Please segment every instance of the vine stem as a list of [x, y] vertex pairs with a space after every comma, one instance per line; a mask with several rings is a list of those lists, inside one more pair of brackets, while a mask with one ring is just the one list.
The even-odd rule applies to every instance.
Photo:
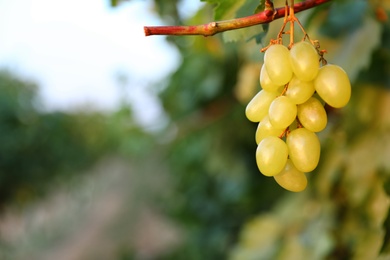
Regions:
[[290, 6], [289, 9], [290, 27], [290, 42], [289, 46], [290, 50], [291, 48], [294, 43], [294, 24], [297, 19], [295, 16], [295, 11], [293, 5], [294, 7], [294, 0], [291, 0]]
[[[276, 8], [274, 12], [271, 10], [267, 10], [253, 15], [235, 19], [229, 20], [212, 22], [207, 24], [187, 26], [145, 26], [144, 29], [145, 36], [158, 35], [174, 35], [178, 36], [185, 35], [196, 35], [211, 36], [224, 31], [239, 29], [256, 25], [261, 24], [272, 22], [273, 20], [281, 18], [285, 16], [286, 9], [284, 7], [280, 8]], [[332, 0], [307, 0], [296, 4], [292, 7], [296, 13], [306, 10], [331, 1]]]

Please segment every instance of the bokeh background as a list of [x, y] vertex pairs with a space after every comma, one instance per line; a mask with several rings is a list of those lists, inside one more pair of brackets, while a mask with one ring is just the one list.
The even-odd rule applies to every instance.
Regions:
[[[143, 25], [199, 24], [249, 15], [256, 9], [258, 1], [226, 1], [154, 0], [94, 1], [0, 0], [0, 259], [53, 259], [68, 260], [101, 259], [232, 259], [236, 260], [361, 259], [390, 259], [389, 179], [390, 169], [390, 0], [335, 0], [297, 15], [312, 38], [319, 40], [329, 62], [343, 66], [353, 84], [351, 102], [343, 109], [328, 109], [329, 124], [319, 135], [322, 147], [320, 165], [309, 175], [309, 185], [303, 193], [291, 193], [278, 186], [273, 179], [260, 174], [255, 163], [255, 125], [245, 118], [245, 106], [260, 89], [258, 80], [263, 57], [260, 51], [279, 31], [281, 21], [220, 34], [212, 37], [192, 36], [180, 37], [144, 36]], [[275, 7], [283, 7], [284, 1], [275, 0]], [[297, 32], [296, 40], [303, 36]]]

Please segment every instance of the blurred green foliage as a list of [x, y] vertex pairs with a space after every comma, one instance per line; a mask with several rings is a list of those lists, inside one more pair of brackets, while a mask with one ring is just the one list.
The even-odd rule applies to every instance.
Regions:
[[11, 201], [15, 203], [23, 203], [43, 194], [58, 178], [67, 178], [72, 174], [89, 166], [115, 145], [115, 137], [109, 134], [107, 124], [107, 119], [99, 113], [77, 113], [53, 112], [47, 113], [41, 111], [37, 94], [38, 86], [28, 81], [21, 80], [7, 71], [0, 71], [0, 199], [1, 206]]

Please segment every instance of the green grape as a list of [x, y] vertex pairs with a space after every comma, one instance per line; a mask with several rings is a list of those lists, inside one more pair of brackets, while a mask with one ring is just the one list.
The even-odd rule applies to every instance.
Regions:
[[279, 96], [273, 101], [272, 102], [270, 106], [268, 111], [269, 119], [272, 125], [276, 128], [285, 128], [289, 126], [295, 119], [297, 114], [297, 107], [288, 97], [284, 96]]
[[260, 122], [258, 125], [255, 137], [257, 145], [258, 144], [266, 137], [270, 136], [274, 136], [278, 137], [279, 136], [283, 133], [284, 129], [282, 128], [276, 128], [270, 123], [268, 114], [267, 114]]
[[256, 152], [256, 161], [259, 169], [262, 174], [266, 176], [273, 176], [281, 172], [285, 165], [288, 157], [288, 150], [287, 146], [285, 142], [279, 138], [274, 136], [268, 136], [261, 141], [258, 146]]
[[320, 143], [318, 138], [316, 134], [304, 128], [298, 128], [298, 129], [291, 131], [287, 137], [286, 141], [289, 153], [289, 157], [295, 166], [299, 171], [305, 172], [309, 172], [313, 170], [317, 167], [319, 161], [320, 155]]
[[273, 83], [269, 77], [265, 66], [264, 63], [261, 69], [260, 76], [259, 81], [260, 79], [260, 84], [262, 88], [263, 89], [267, 91], [273, 92], [278, 91], [278, 90], [280, 86]]
[[290, 51], [291, 62], [291, 66], [293, 71], [297, 78], [303, 81], [312, 81], [317, 75], [319, 67], [319, 56], [316, 50], [313, 45], [307, 42], [300, 42], [293, 45]]
[[283, 170], [278, 174], [274, 176], [275, 181], [282, 187], [287, 190], [294, 192], [298, 192], [302, 191], [306, 188], [307, 184], [307, 179], [305, 174], [297, 169], [291, 161], [289, 158]]
[[317, 76], [314, 81], [314, 85], [315, 89], [319, 95], [326, 103], [335, 108], [340, 108], [346, 105], [350, 99], [351, 93], [351, 85], [348, 77], [345, 71], [341, 67], [332, 64], [328, 64], [320, 68]]
[[269, 92], [264, 90], [259, 91], [256, 95], [248, 104], [245, 112], [248, 119], [253, 122], [259, 122], [267, 115], [269, 107], [272, 101], [276, 98], [277, 94], [277, 93], [273, 92]]
[[305, 102], [313, 95], [315, 91], [313, 82], [311, 81], [302, 81], [297, 78], [297, 77], [293, 76], [288, 86], [288, 88], [285, 94], [285, 96], [289, 97], [293, 103], [297, 104], [301, 104]]
[[264, 57], [264, 64], [268, 73], [269, 77], [274, 84], [280, 86], [287, 84], [291, 79], [293, 74], [290, 62], [290, 54], [288, 48], [283, 45], [279, 44], [275, 44], [270, 46], [266, 51]]
[[313, 132], [317, 132], [321, 131], [326, 127], [327, 123], [327, 115], [325, 110], [323, 106], [319, 100], [313, 97], [312, 96], [309, 100], [302, 104], [297, 106], [297, 115], [300, 122], [303, 126], [305, 128]]

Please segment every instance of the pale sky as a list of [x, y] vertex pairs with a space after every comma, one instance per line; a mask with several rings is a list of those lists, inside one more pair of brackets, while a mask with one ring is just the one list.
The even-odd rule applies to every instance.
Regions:
[[[151, 83], [159, 82], [179, 65], [180, 57], [175, 48], [166, 43], [163, 36], [144, 37], [143, 25], [161, 25], [161, 21], [151, 12], [151, 1], [141, 1], [133, 0], [114, 9], [110, 8], [107, 0], [64, 0], [60, 1], [44, 0], [0, 0], [0, 68], [7, 68], [22, 76], [35, 80], [41, 88], [41, 96], [47, 109], [71, 109], [87, 102], [98, 109], [111, 109], [116, 107], [122, 95], [115, 76], [119, 73], [124, 73], [128, 78], [129, 98], [135, 101], [136, 110], [143, 111], [144, 117], [155, 117], [159, 109], [155, 99], [146, 88]], [[188, 0], [183, 2], [182, 10], [191, 13], [199, 7], [199, 1]]]

